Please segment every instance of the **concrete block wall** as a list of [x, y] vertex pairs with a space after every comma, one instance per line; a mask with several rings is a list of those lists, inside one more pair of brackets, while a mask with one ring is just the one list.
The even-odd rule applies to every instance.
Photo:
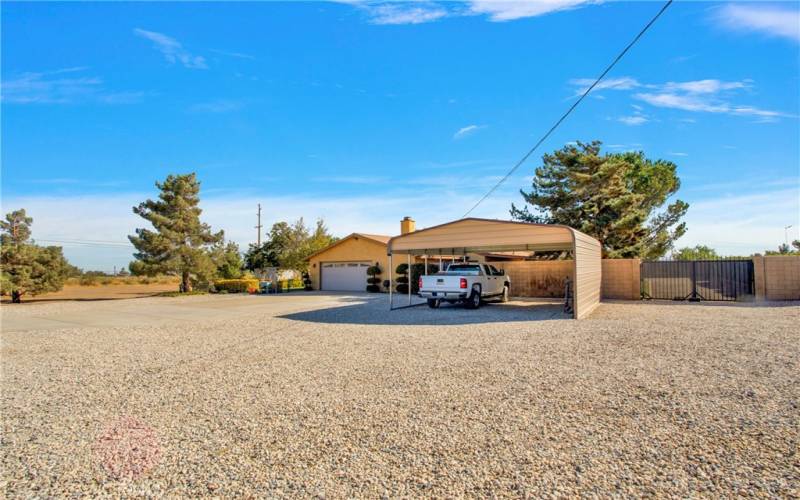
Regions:
[[[574, 273], [573, 260], [562, 260], [560, 261], [524, 261], [492, 262], [495, 267], [504, 269], [511, 279], [511, 286], [510, 295], [520, 297], [563, 297], [565, 278], [573, 279]], [[640, 259], [603, 259], [602, 264], [602, 281], [601, 290], [602, 298], [635, 300], [640, 298]]]
[[573, 260], [562, 260], [560, 261], [521, 261], [495, 262], [491, 264], [500, 269], [504, 269], [511, 279], [510, 295], [520, 297], [564, 297], [564, 281], [568, 276], [572, 281], [574, 273]]
[[753, 256], [756, 300], [800, 300], [800, 256]]
[[641, 261], [638, 259], [604, 259], [602, 262], [602, 286], [601, 290], [602, 298], [613, 299], [617, 299], [636, 300], [640, 298], [640, 267]]

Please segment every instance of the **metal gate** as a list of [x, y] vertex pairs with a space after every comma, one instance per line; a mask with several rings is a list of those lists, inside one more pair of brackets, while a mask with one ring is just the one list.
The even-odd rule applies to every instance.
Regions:
[[702, 261], [646, 261], [641, 263], [641, 296], [645, 299], [658, 299], [698, 301], [702, 300], [719, 301], [734, 301], [753, 294], [754, 286], [753, 260], [704, 260]]

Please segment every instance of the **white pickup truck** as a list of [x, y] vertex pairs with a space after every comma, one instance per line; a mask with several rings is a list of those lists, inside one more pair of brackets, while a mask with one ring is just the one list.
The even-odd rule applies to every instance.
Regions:
[[421, 276], [419, 280], [419, 296], [426, 299], [429, 307], [438, 308], [443, 300], [449, 303], [464, 302], [468, 308], [478, 308], [484, 299], [497, 298], [503, 302], [507, 302], [510, 286], [510, 278], [502, 271], [485, 263], [467, 263], [452, 263], [446, 270], [432, 275]]

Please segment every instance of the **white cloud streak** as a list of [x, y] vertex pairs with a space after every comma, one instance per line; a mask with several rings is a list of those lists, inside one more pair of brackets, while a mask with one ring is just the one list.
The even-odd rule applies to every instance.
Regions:
[[713, 19], [719, 25], [730, 30], [761, 33], [769, 36], [788, 39], [800, 43], [800, 11], [796, 2], [792, 2], [793, 7], [787, 7], [759, 3], [750, 4], [740, 4], [730, 3], [716, 10]]
[[470, 11], [476, 14], [483, 14], [488, 16], [491, 21], [498, 22], [510, 21], [523, 18], [540, 16], [559, 11], [573, 9], [580, 6], [598, 2], [582, 0], [472, 0], [469, 7]]
[[[752, 105], [736, 104], [730, 102], [737, 91], [753, 88], [753, 81], [748, 79], [737, 81], [724, 81], [716, 79], [707, 79], [679, 82], [670, 82], [654, 84], [643, 83], [631, 77], [620, 77], [601, 81], [592, 92], [597, 90], [636, 91], [632, 96], [636, 100], [642, 101], [655, 107], [676, 109], [693, 112], [719, 113], [724, 114], [756, 117], [763, 121], [773, 121], [782, 117], [793, 117], [794, 115], [778, 111], [763, 109]], [[582, 94], [594, 80], [582, 78], [569, 80], [569, 84], [578, 88], [573, 97]], [[631, 126], [645, 123], [638, 117], [623, 117], [618, 120]]]
[[386, 25], [421, 24], [431, 22], [447, 16], [448, 12], [443, 8], [437, 6], [423, 5], [405, 5], [401, 3], [395, 4], [385, 4], [369, 7], [371, 24]]
[[84, 72], [89, 68], [83, 67], [73, 67], [47, 72], [27, 72], [11, 79], [2, 81], [0, 86], [3, 102], [18, 104], [68, 104], [84, 102], [98, 102], [104, 104], [128, 104], [138, 102], [144, 97], [145, 92], [111, 92], [105, 89], [103, 78], [95, 76], [72, 75], [76, 73]]
[[648, 122], [650, 120], [642, 115], [636, 114], [634, 115], [617, 117], [617, 121], [618, 121], [626, 125], [632, 126], [636, 126], [641, 125]]
[[418, 1], [396, 2], [385, 2], [350, 0], [334, 0], [335, 2], [351, 5], [366, 12], [370, 23], [382, 25], [397, 25], [429, 23], [450, 17], [485, 15], [491, 22], [503, 22], [545, 15], [554, 12], [573, 9], [589, 4], [600, 3], [599, 0], [472, 0], [465, 3]]
[[474, 125], [469, 125], [461, 128], [453, 135], [453, 139], [457, 140], [462, 139], [477, 132], [477, 131], [481, 129], [486, 128], [486, 125], [476, 125], [472, 124]]
[[192, 69], [207, 69], [208, 67], [204, 57], [193, 55], [184, 48], [180, 42], [173, 38], [161, 33], [135, 28], [133, 31], [135, 35], [142, 37], [152, 42], [154, 47], [163, 55], [166, 61], [172, 64], [181, 63], [184, 67]]

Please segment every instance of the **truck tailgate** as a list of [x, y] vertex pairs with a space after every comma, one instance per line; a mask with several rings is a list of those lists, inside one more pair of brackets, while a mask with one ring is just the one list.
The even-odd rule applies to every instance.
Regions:
[[457, 276], [435, 275], [430, 275], [428, 276], [422, 276], [422, 286], [421, 290], [426, 291], [460, 291], [461, 277]]

